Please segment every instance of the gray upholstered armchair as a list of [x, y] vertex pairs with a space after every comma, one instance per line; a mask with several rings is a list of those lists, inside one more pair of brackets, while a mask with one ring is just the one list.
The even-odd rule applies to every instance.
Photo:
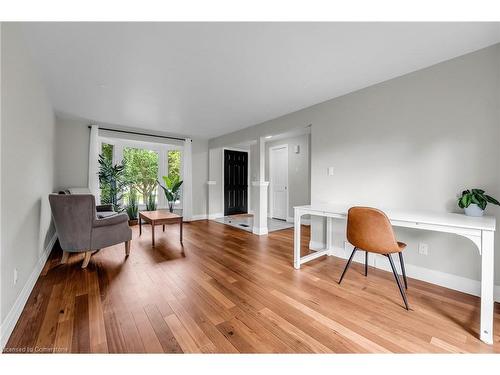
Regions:
[[70, 252], [85, 252], [84, 260], [82, 264], [82, 268], [86, 268], [90, 260], [92, 253], [103, 248], [123, 242], [125, 243], [125, 247], [126, 257], [130, 252], [130, 243], [132, 236], [132, 232], [128, 225], [128, 217], [125, 213], [108, 215], [101, 217], [96, 210], [95, 199], [92, 194], [76, 194], [72, 195], [60, 194], [50, 194], [49, 198], [52, 214], [60, 244], [63, 250], [63, 257], [60, 263], [66, 263]]

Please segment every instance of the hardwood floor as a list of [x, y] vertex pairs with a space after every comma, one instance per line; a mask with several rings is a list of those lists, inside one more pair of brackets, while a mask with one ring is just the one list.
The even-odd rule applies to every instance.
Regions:
[[[145, 224], [141, 238], [135, 226], [130, 257], [126, 258], [123, 244], [104, 249], [93, 256], [87, 269], [80, 269], [82, 255], [71, 255], [67, 264], [60, 265], [61, 250], [53, 251], [5, 348], [5, 352], [148, 353], [274, 353], [423, 352], [427, 353], [500, 352], [500, 307], [495, 305], [495, 345], [489, 346], [479, 341], [479, 298], [409, 278], [408, 297], [412, 311], [405, 310], [392, 274], [371, 268], [367, 278], [363, 276], [363, 265], [353, 264], [340, 287], [337, 282], [346, 261], [332, 257], [320, 259], [307, 264], [299, 271], [292, 268], [293, 229], [280, 231], [259, 237], [238, 229], [211, 221], [198, 221], [184, 225], [184, 247], [178, 242], [178, 226], [168, 226], [165, 233], [158, 232], [156, 247], [152, 249], [150, 226]], [[308, 228], [304, 226], [303, 251], [307, 252]]]

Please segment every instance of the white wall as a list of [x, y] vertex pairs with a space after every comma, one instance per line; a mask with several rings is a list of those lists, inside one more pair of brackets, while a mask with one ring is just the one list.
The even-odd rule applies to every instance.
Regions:
[[[245, 129], [210, 140], [209, 147], [239, 142], [268, 134], [277, 134], [312, 124], [311, 159], [311, 198], [313, 203], [323, 201], [373, 204], [389, 207], [429, 209], [439, 211], [459, 211], [455, 204], [455, 195], [466, 187], [482, 187], [496, 197], [500, 198], [500, 150], [498, 143], [500, 136], [500, 44], [444, 62], [436, 65]], [[480, 278], [480, 263], [476, 248], [468, 240], [445, 234], [398, 229], [397, 234], [401, 241], [407, 242], [406, 262], [417, 267], [474, 280]], [[500, 230], [496, 235], [496, 283], [500, 285]], [[313, 241], [324, 241], [323, 224], [313, 222]], [[343, 224], [336, 227], [335, 246], [343, 246], [345, 228]], [[419, 241], [429, 244], [429, 256], [423, 256], [416, 253]], [[489, 205], [487, 212], [500, 220], [500, 208]], [[334, 176], [326, 176], [329, 165], [334, 167]]]
[[56, 146], [55, 150], [56, 160], [56, 169], [55, 167], [56, 178], [55, 185], [57, 190], [65, 189], [69, 187], [84, 187], [88, 186], [88, 162], [90, 133], [88, 126], [89, 122], [85, 120], [76, 119], [56, 114]]
[[[61, 114], [57, 114], [56, 159], [56, 185], [59, 190], [66, 187], [87, 186], [88, 174], [89, 131], [88, 126], [91, 122], [91, 120], [75, 118], [71, 116]], [[204, 217], [207, 215], [207, 189], [206, 182], [208, 178], [208, 141], [204, 139], [194, 138], [192, 145], [193, 179], [193, 216]], [[111, 128], [118, 126], [104, 123], [100, 126]], [[129, 138], [138, 139], [143, 139], [146, 137], [138, 137], [132, 136]], [[134, 131], [144, 132], [144, 130], [136, 129], [129, 129]]]
[[[48, 198], [54, 187], [54, 154], [55, 120], [53, 110], [37, 70], [32, 62], [18, 25], [3, 23], [2, 27], [1, 40], [1, 108], [1, 126], [2, 130], [1, 147], [1, 176], [2, 184], [1, 199], [2, 203], [1, 218], [1, 306], [2, 340], [3, 345], [17, 319], [48, 253], [51, 247], [55, 231], [52, 224]], [[14, 284], [14, 269], [18, 269], [18, 281]]]

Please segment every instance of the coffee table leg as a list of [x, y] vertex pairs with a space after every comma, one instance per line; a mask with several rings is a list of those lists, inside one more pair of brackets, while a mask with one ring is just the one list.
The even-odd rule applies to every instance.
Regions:
[[154, 248], [155, 244], [155, 228], [154, 221], [151, 222], [152, 239], [152, 245]]
[[183, 243], [183, 221], [181, 218], [180, 223], [180, 242]]
[[165, 232], [165, 224], [163, 224], [163, 232]]
[[141, 216], [139, 216], [139, 234], [142, 235], [142, 223]]

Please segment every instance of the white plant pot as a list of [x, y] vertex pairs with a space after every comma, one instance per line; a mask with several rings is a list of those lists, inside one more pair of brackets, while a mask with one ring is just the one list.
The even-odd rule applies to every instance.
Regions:
[[464, 208], [465, 214], [468, 216], [476, 217], [480, 217], [483, 216], [484, 212], [477, 204], [471, 203], [469, 206]]

